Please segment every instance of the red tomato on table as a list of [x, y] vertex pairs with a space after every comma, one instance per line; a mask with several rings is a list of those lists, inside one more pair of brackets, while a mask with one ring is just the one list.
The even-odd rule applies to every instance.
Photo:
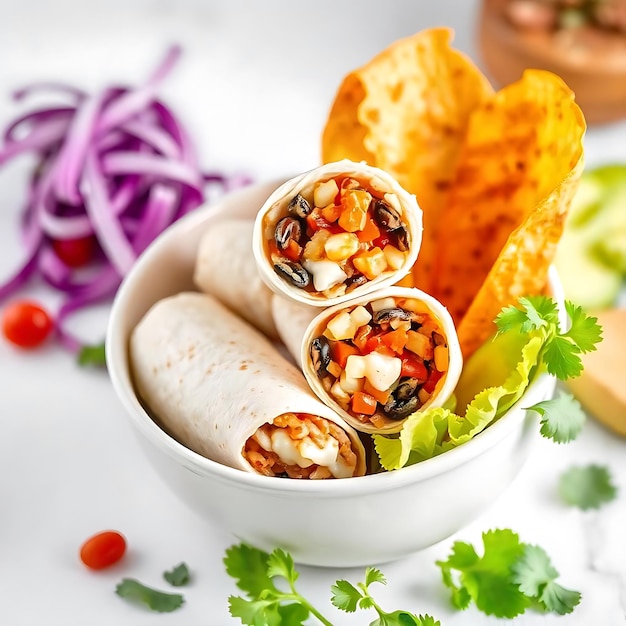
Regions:
[[8, 341], [22, 348], [34, 348], [43, 343], [50, 334], [54, 326], [54, 322], [45, 309], [35, 302], [27, 301], [16, 301], [6, 307], [2, 315], [2, 332]]
[[93, 570], [99, 570], [111, 566], [121, 560], [125, 553], [126, 549], [126, 541], [123, 535], [116, 531], [104, 531], [87, 539], [80, 549], [80, 558], [84, 565]]

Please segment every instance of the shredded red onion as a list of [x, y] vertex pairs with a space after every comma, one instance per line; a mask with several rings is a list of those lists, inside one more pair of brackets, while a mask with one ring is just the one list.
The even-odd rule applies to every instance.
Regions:
[[[138, 256], [155, 237], [169, 225], [205, 201], [205, 191], [208, 185], [222, 193], [250, 183], [248, 176], [202, 172], [190, 136], [169, 108], [157, 99], [158, 89], [179, 58], [182, 49], [174, 45], [147, 81], [136, 89], [109, 87], [93, 95], [65, 84], [43, 83], [28, 86], [12, 94], [16, 100], [22, 100], [34, 93], [52, 90], [68, 100], [67, 105], [42, 108], [23, 114], [9, 124], [4, 133], [0, 156], [0, 166], [25, 153], [34, 153], [37, 158], [23, 210], [22, 231], [25, 253], [22, 265], [0, 287], [0, 301], [15, 293], [31, 279], [37, 277], [65, 295], [56, 317], [58, 337], [63, 345], [77, 353], [83, 344], [66, 329], [67, 317], [84, 307], [112, 296]], [[54, 251], [53, 242], [93, 237], [96, 243], [94, 258], [87, 268], [70, 267]]]

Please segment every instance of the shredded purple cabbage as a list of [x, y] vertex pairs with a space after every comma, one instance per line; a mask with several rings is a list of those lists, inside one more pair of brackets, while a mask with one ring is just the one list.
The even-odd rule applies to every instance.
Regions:
[[[3, 134], [3, 144], [0, 149], [0, 166], [25, 153], [35, 153], [37, 160], [27, 192], [21, 228], [25, 254], [22, 264], [0, 287], [0, 301], [15, 293], [30, 280], [37, 277], [65, 295], [56, 317], [57, 335], [63, 345], [73, 352], [81, 351], [82, 343], [66, 329], [67, 317], [84, 307], [111, 297], [139, 255], [153, 239], [169, 225], [204, 202], [207, 187], [222, 193], [250, 183], [248, 176], [203, 172], [200, 168], [191, 138], [170, 109], [157, 99], [158, 89], [179, 58], [182, 50], [176, 46], [169, 49], [163, 61], [144, 84], [135, 89], [111, 87], [92, 95], [68, 85], [49, 83], [30, 85], [13, 94], [18, 101], [40, 91], [55, 91], [68, 100], [67, 105], [37, 109], [22, 115], [10, 123]], [[54, 251], [52, 242], [84, 238], [92, 235], [98, 245], [94, 260], [87, 268], [70, 268]]]

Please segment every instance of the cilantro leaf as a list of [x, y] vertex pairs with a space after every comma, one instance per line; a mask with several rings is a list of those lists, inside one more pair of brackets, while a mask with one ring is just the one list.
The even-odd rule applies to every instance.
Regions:
[[440, 626], [439, 622], [434, 620], [430, 615], [420, 616], [402, 610], [398, 610], [390, 613], [383, 610], [376, 602], [370, 593], [369, 586], [374, 583], [387, 584], [386, 579], [380, 570], [369, 566], [365, 573], [365, 581], [355, 586], [344, 580], [338, 580], [331, 588], [332, 593], [331, 600], [332, 604], [343, 611], [354, 613], [358, 608], [365, 609], [373, 608], [378, 613], [378, 618], [371, 622], [369, 626]]
[[613, 484], [610, 472], [607, 467], [593, 464], [586, 466], [573, 466], [561, 475], [559, 482], [559, 492], [562, 499], [566, 504], [577, 507], [583, 510], [596, 509], [602, 505], [611, 501], [616, 497], [617, 489]]
[[583, 364], [579, 355], [581, 351], [577, 345], [567, 337], [563, 336], [552, 336], [546, 343], [543, 356], [548, 372], [557, 377], [560, 381], [579, 376], [583, 369]]
[[555, 581], [558, 576], [557, 570], [553, 567], [547, 554], [540, 546], [526, 545], [523, 556], [513, 565], [513, 578], [519, 586], [520, 590], [528, 596], [536, 598], [541, 606], [547, 610], [562, 614], [571, 613], [575, 607], [580, 602], [581, 594], [564, 588]]
[[586, 419], [586, 416], [579, 403], [571, 394], [563, 392], [555, 398], [540, 402], [526, 409], [535, 411], [541, 415], [541, 426], [540, 431], [541, 435], [558, 443], [567, 443], [576, 438], [580, 432]]
[[81, 366], [88, 366], [92, 365], [99, 366], [106, 366], [105, 344], [103, 341], [102, 343], [93, 345], [85, 345], [81, 347], [77, 357], [78, 364]]
[[562, 615], [571, 613], [580, 602], [582, 596], [579, 592], [567, 589], [553, 581], [549, 581], [546, 585], [541, 595], [540, 599], [548, 610]]
[[269, 555], [265, 552], [244, 543], [228, 548], [224, 560], [227, 573], [236, 580], [237, 586], [251, 597], [259, 596], [264, 590], [277, 591], [271, 577], [267, 574]]
[[501, 312], [496, 316], [495, 321], [499, 333], [502, 333], [514, 330], [523, 333], [522, 329], [528, 321], [527, 315], [519, 308], [512, 305], [503, 308]]
[[[524, 547], [515, 533], [509, 529], [496, 529], [482, 534], [484, 548], [483, 556], [479, 557], [471, 545], [460, 542], [455, 543], [453, 552], [447, 561], [438, 561], [437, 565], [442, 569], [444, 583], [453, 589], [453, 601], [458, 608], [467, 608], [470, 599], [474, 601], [478, 609], [489, 615], [512, 618], [524, 612], [532, 602], [519, 588], [511, 578], [511, 567], [523, 553]], [[454, 583], [453, 570], [458, 571], [458, 583]]]
[[232, 595], [229, 599], [229, 611], [232, 616], [240, 618], [242, 624], [250, 626], [280, 626], [285, 624], [289, 624], [295, 626], [303, 626], [309, 615], [309, 611], [304, 607], [298, 604], [280, 605], [273, 600], [247, 600], [243, 598]]
[[484, 552], [481, 558], [470, 544], [455, 541], [452, 552], [446, 561], [436, 561], [442, 571], [444, 584], [452, 590], [452, 602], [457, 608], [465, 609], [473, 599], [477, 608], [485, 613], [499, 617], [514, 617], [532, 606], [560, 614], [570, 613], [580, 601], [582, 594], [564, 588], [555, 582], [558, 575], [544, 550], [540, 547], [522, 543], [517, 535], [509, 529], [497, 529], [483, 533]]
[[596, 349], [596, 344], [602, 341], [602, 328], [598, 323], [598, 318], [586, 315], [582, 307], [576, 305], [569, 301], [565, 301], [565, 308], [570, 319], [571, 325], [570, 330], [565, 335], [573, 340], [583, 354], [592, 351]]
[[184, 597], [179, 594], [166, 593], [146, 586], [134, 579], [128, 578], [124, 578], [116, 587], [115, 591], [117, 595], [130, 601], [143, 604], [155, 612], [171, 612], [182, 606], [184, 602]]
[[357, 609], [359, 601], [362, 597], [360, 591], [349, 582], [343, 579], [341, 580], [337, 580], [335, 584], [331, 586], [331, 590], [332, 594], [331, 599], [331, 603], [338, 608], [346, 612], [351, 613], [355, 612]]
[[171, 570], [164, 572], [163, 575], [164, 579], [173, 586], [184, 586], [188, 584], [190, 580], [190, 574], [187, 566], [183, 561]]

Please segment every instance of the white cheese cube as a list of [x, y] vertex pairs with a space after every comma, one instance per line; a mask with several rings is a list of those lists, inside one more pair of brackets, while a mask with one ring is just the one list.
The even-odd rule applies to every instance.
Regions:
[[303, 263], [304, 268], [313, 276], [313, 281], [316, 291], [322, 292], [334, 286], [343, 282], [347, 279], [347, 275], [336, 262], [328, 260], [318, 260], [320, 261], [305, 260]]
[[375, 352], [371, 352], [363, 358], [367, 361], [365, 375], [371, 386], [380, 391], [384, 391], [390, 388], [393, 384], [400, 376], [402, 365], [402, 361], [398, 358], [380, 354]]

